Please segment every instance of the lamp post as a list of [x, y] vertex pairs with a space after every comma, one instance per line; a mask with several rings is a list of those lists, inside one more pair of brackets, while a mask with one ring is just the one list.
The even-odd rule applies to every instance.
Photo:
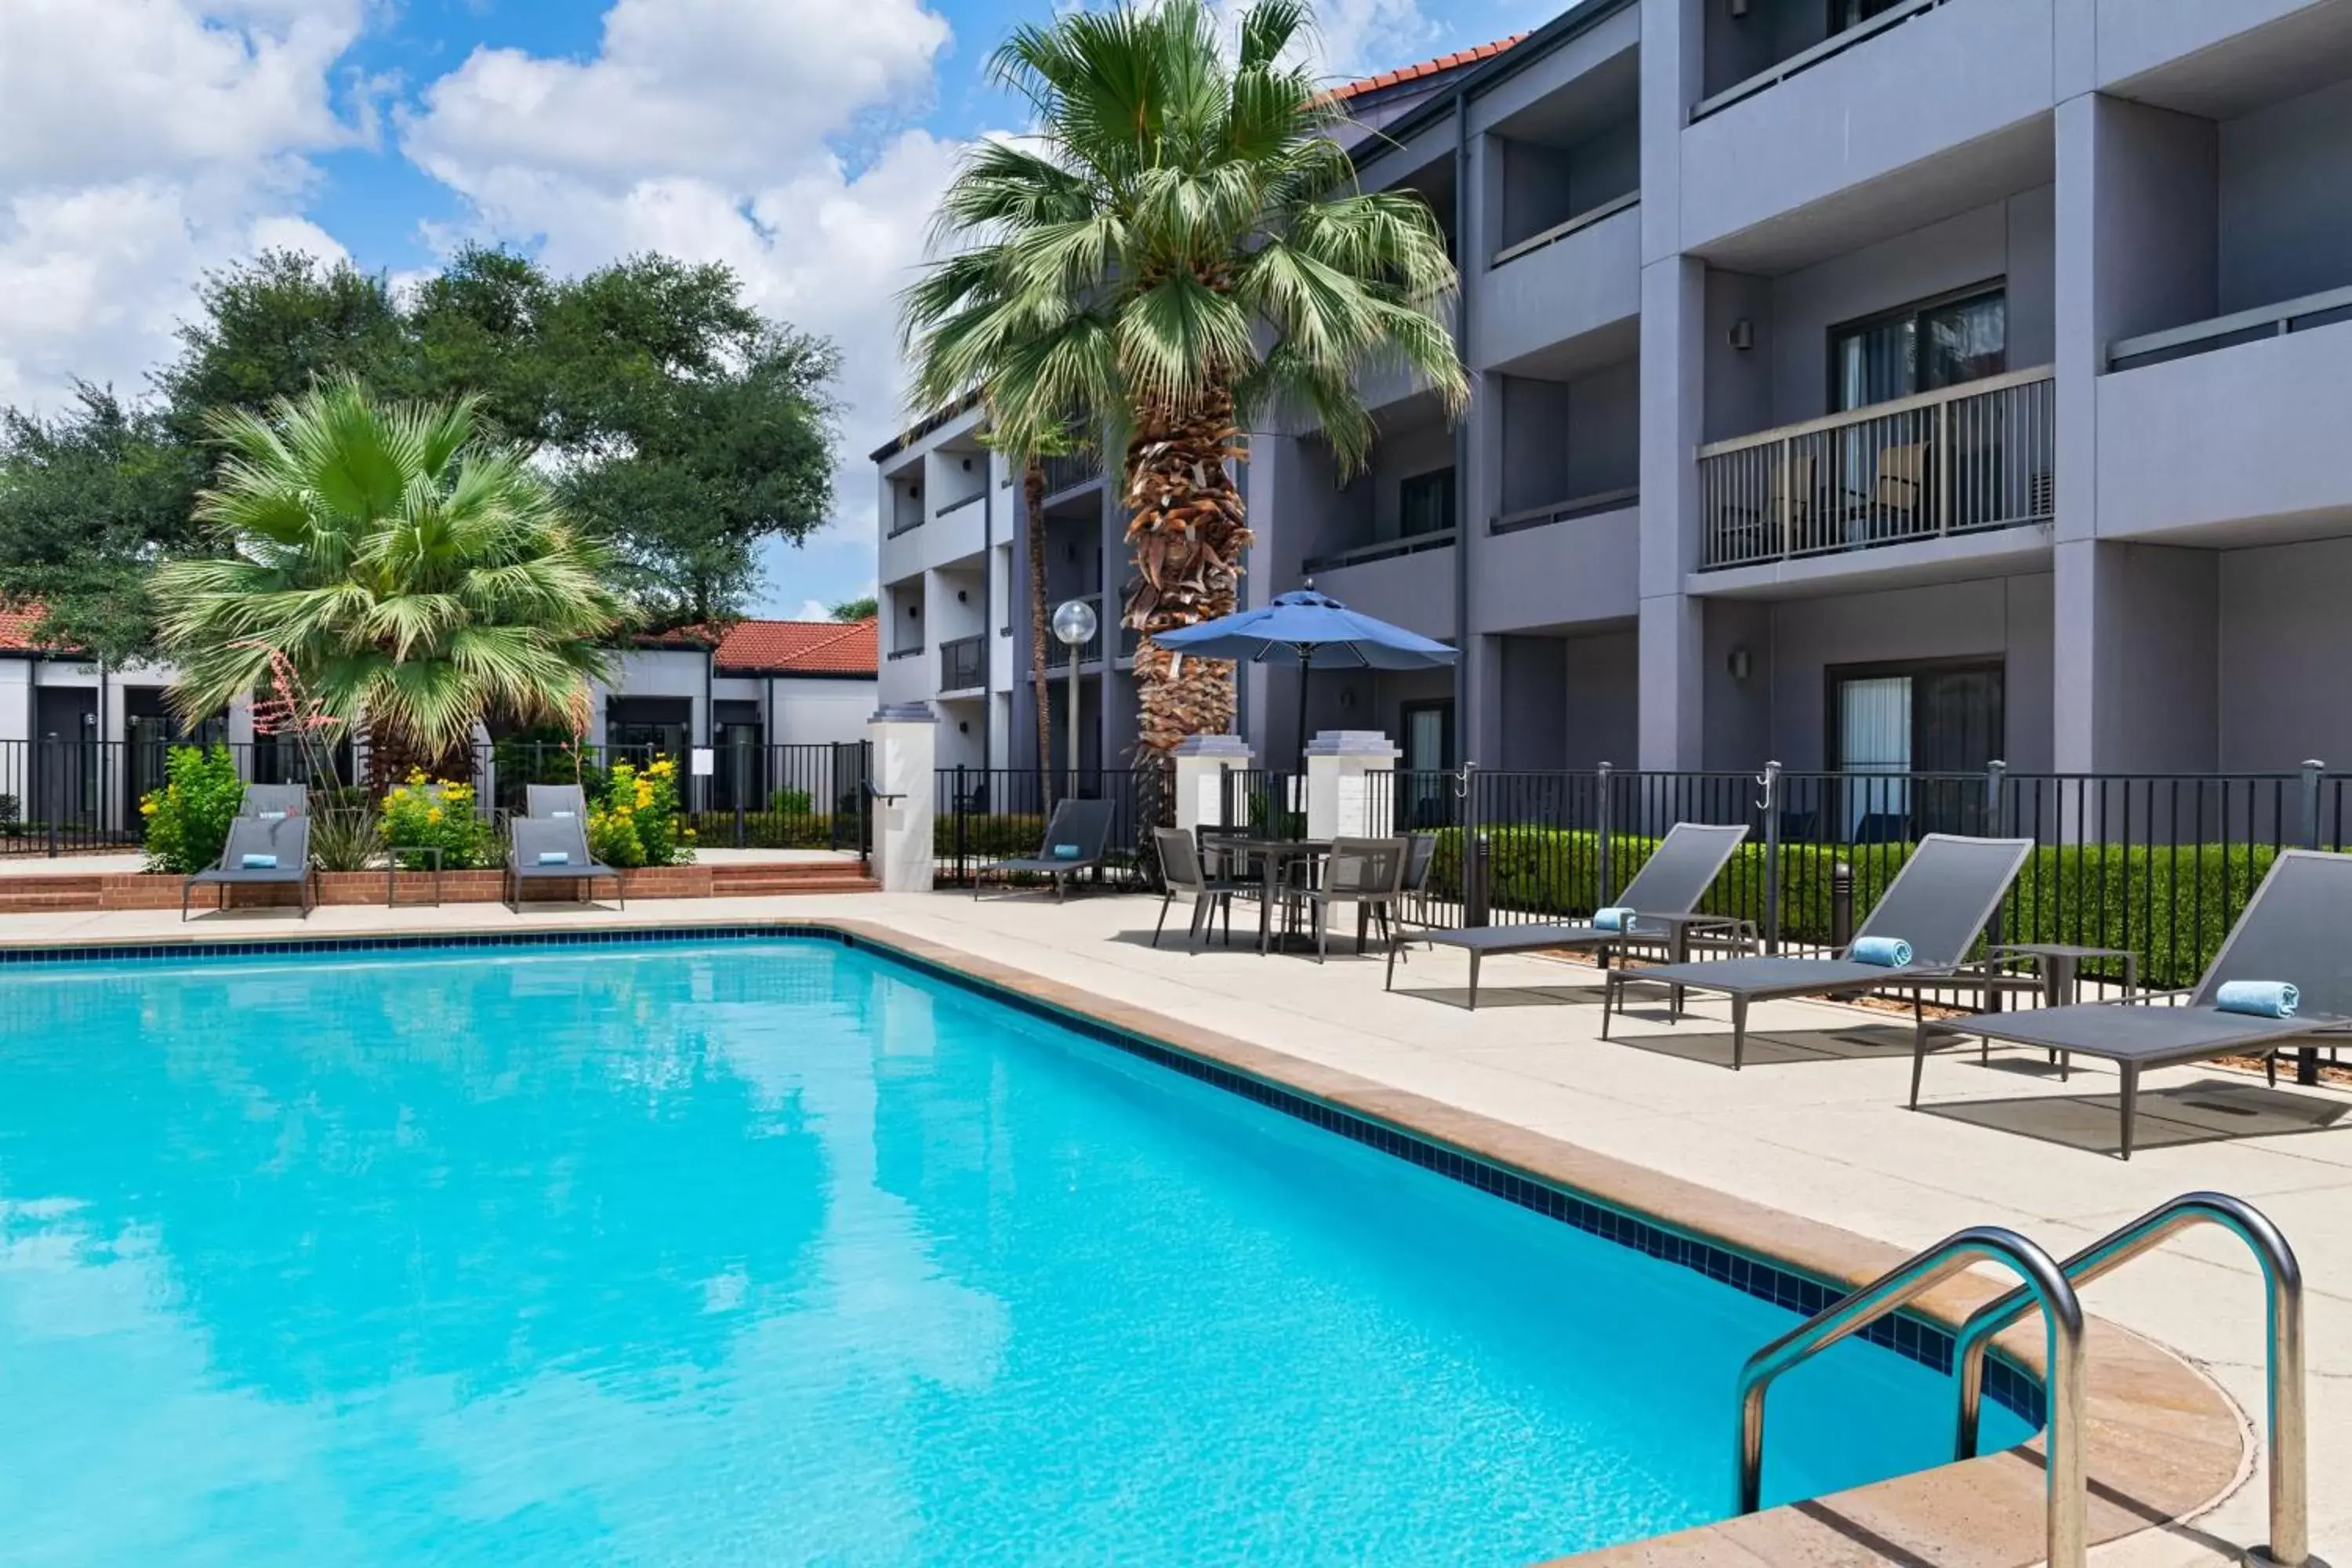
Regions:
[[1055, 637], [1069, 650], [1067, 760], [1068, 763], [1068, 798], [1075, 798], [1078, 792], [1079, 752], [1078, 726], [1080, 689], [1079, 684], [1080, 647], [1096, 637], [1099, 622], [1094, 607], [1086, 600], [1074, 598], [1060, 604], [1052, 614], [1051, 628]]

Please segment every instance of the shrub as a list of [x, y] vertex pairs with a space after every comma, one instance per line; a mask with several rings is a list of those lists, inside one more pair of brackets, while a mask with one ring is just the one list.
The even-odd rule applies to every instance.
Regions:
[[788, 816], [807, 816], [814, 809], [813, 796], [808, 790], [797, 788], [784, 788], [775, 791], [772, 795], [767, 808], [770, 813]]
[[229, 750], [223, 744], [209, 748], [174, 747], [167, 756], [165, 786], [144, 796], [140, 806], [144, 821], [143, 846], [147, 870], [188, 875], [216, 864], [226, 846], [229, 830], [242, 802], [244, 786]]
[[[499, 859], [493, 826], [477, 812], [474, 788], [467, 783], [430, 780], [420, 771], [385, 795], [380, 810], [380, 830], [384, 846], [401, 848], [439, 848], [442, 868], [453, 870], [492, 866]], [[430, 868], [431, 858], [422, 855], [398, 855], [399, 865], [405, 869]]]
[[603, 863], [618, 868], [685, 864], [693, 860], [695, 830], [680, 819], [674, 761], [666, 757], [655, 759], [641, 770], [627, 763], [614, 763], [599, 795], [592, 797], [588, 830], [590, 851]]
[[336, 805], [319, 811], [313, 815], [310, 835], [310, 847], [320, 870], [328, 872], [350, 872], [369, 869], [382, 850], [383, 838], [376, 814], [363, 805]]

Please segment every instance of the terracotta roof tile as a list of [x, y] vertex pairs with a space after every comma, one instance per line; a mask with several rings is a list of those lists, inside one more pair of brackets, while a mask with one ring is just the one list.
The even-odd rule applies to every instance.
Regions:
[[733, 625], [720, 639], [715, 661], [717, 668], [784, 674], [876, 674], [879, 661], [877, 623], [871, 618], [855, 623], [749, 620]]
[[70, 651], [48, 649], [37, 640], [37, 628], [45, 615], [43, 608], [35, 606], [20, 610], [0, 610], [0, 651]]
[[1377, 74], [1332, 89], [1332, 96], [1342, 100], [1385, 89], [1403, 82], [1442, 74], [1460, 67], [1474, 64], [1498, 55], [1528, 36], [1524, 32], [1496, 41]]

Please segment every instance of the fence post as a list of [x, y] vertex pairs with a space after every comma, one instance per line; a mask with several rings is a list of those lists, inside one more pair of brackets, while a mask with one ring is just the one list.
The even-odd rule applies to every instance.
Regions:
[[956, 880], [960, 886], [967, 875], [967, 819], [968, 792], [966, 781], [966, 765], [959, 763], [955, 769], [953, 783], [952, 822], [953, 852], [956, 868]]
[[2308, 849], [2318, 849], [2321, 846], [2321, 808], [2322, 777], [2326, 764], [2321, 760], [2306, 760], [2301, 765], [2301, 846]]
[[735, 727], [732, 731], [732, 751], [730, 791], [734, 798], [734, 847], [740, 850], [746, 847], [746, 828], [744, 795], [748, 782], [748, 738], [742, 728]]
[[1594, 905], [1595, 910], [1610, 907], [1614, 886], [1612, 875], [1612, 766], [1603, 760], [1597, 766], [1597, 885]]
[[1461, 869], [1464, 925], [1469, 928], [1487, 924], [1486, 889], [1486, 844], [1477, 826], [1478, 816], [1475, 763], [1465, 760], [1458, 768], [1455, 788], [1461, 800], [1462, 865]]
[[60, 855], [59, 821], [59, 805], [63, 794], [63, 784], [57, 760], [57, 736], [52, 733], [43, 737], [39, 744], [41, 752], [38, 778], [41, 785], [42, 807], [47, 827], [47, 848], [48, 857], [54, 858]]
[[1851, 942], [1853, 932], [1853, 873], [1850, 864], [1840, 859], [1833, 866], [1831, 883], [1831, 931], [1832, 943], [1841, 952]]
[[1779, 786], [1781, 765], [1778, 761], [1769, 761], [1758, 781], [1761, 789], [1759, 807], [1764, 817], [1765, 838], [1764, 934], [1767, 954], [1778, 954], [1780, 947], [1781, 921], [1780, 901], [1781, 879]]

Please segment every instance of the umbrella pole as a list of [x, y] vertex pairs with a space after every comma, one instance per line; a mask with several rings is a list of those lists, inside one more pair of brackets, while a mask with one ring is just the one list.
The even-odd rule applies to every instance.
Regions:
[[1308, 732], [1307, 706], [1311, 650], [1303, 647], [1299, 648], [1301, 671], [1297, 729], [1298, 766], [1303, 776], [1306, 767], [1306, 756]]

